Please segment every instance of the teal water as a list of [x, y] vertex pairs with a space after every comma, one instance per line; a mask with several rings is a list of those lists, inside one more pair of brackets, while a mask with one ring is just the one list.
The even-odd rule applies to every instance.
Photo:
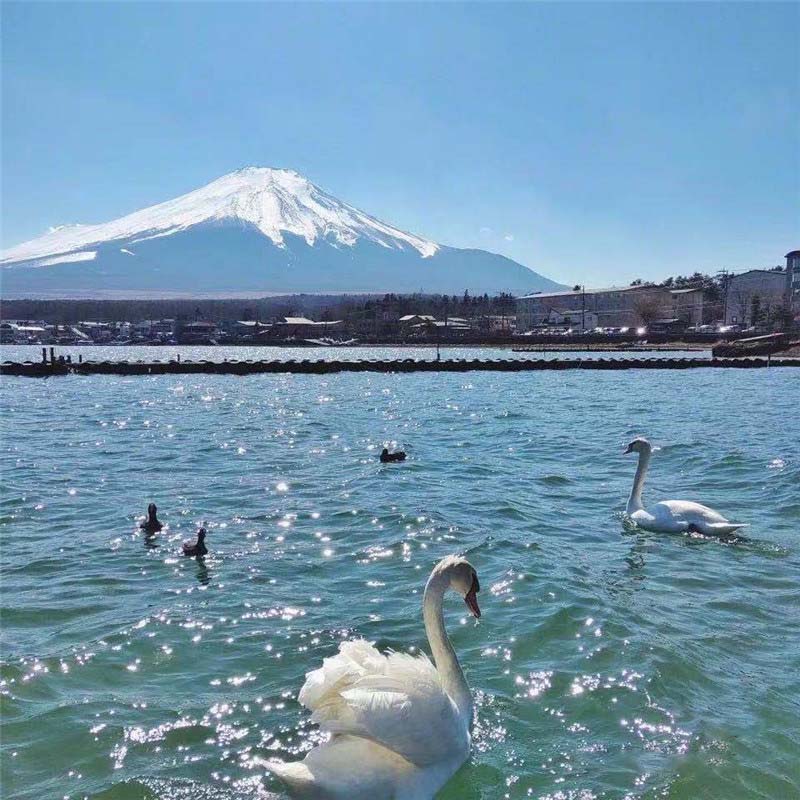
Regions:
[[[304, 675], [348, 637], [363, 636], [390, 648], [426, 647], [420, 615], [421, 589], [432, 565], [447, 552], [466, 552], [481, 577], [483, 619], [475, 624], [455, 598], [447, 607], [447, 622], [477, 703], [473, 757], [438, 796], [443, 800], [647, 798], [791, 798], [800, 795], [800, 498], [800, 371], [670, 372], [290, 376], [14, 379], [0, 381], [2, 602], [2, 795], [11, 798], [253, 798], [286, 796], [261, 765], [269, 757], [299, 758], [315, 741], [315, 731], [295, 699]], [[636, 463], [620, 451], [635, 434], [646, 434], [658, 445], [644, 499], [696, 498], [751, 526], [746, 539], [730, 543], [625, 530], [621, 517]], [[180, 542], [205, 521], [211, 553], [204, 566], [179, 556]], [[168, 529], [148, 542], [136, 523], [151, 498]], [[381, 466], [376, 454], [385, 441], [394, 441], [410, 454], [406, 464]]]

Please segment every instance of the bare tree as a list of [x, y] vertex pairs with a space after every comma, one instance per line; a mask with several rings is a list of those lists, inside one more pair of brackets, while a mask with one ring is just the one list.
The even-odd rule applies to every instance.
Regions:
[[734, 313], [736, 323], [741, 324], [746, 324], [750, 307], [751, 294], [741, 289], [735, 289], [729, 296], [728, 302]]
[[655, 294], [644, 294], [637, 298], [634, 305], [634, 310], [640, 322], [645, 325], [648, 325], [661, 316], [663, 306], [661, 301]]

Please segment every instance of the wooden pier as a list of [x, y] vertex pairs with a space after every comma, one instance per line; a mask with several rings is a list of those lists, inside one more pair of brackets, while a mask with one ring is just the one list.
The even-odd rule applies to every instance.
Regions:
[[73, 361], [67, 356], [40, 362], [3, 362], [0, 366], [0, 375], [31, 377], [54, 377], [72, 375], [107, 375], [130, 376], [210, 374], [227, 375], [282, 374], [308, 374], [321, 375], [347, 372], [356, 373], [370, 372], [385, 373], [493, 371], [508, 372], [578, 370], [622, 370], [744, 369], [800, 367], [800, 359], [752, 358], [628, 358], [606, 359], [602, 358], [548, 359], [470, 359], [420, 360], [412, 359], [323, 361], [319, 360], [199, 361], [179, 360], [146, 362], [138, 361]]

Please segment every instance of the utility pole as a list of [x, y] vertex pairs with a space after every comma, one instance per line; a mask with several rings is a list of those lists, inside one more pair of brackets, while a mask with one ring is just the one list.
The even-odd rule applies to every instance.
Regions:
[[582, 317], [581, 336], [585, 331], [585, 285], [581, 285], [582, 307]]
[[728, 290], [729, 283], [728, 278], [729, 272], [726, 267], [717, 272], [717, 275], [721, 282], [723, 290], [723, 302], [722, 325], [726, 324], [727, 318]]

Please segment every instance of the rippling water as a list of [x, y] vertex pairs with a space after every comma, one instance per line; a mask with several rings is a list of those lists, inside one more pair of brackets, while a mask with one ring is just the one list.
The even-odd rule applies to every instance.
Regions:
[[[394, 649], [426, 647], [420, 615], [421, 590], [431, 566], [447, 552], [466, 552], [481, 574], [483, 619], [476, 625], [456, 599], [446, 608], [449, 627], [476, 699], [475, 748], [470, 760], [438, 796], [447, 800], [645, 798], [790, 798], [800, 793], [800, 634], [798, 630], [800, 558], [800, 373], [793, 370], [710, 371], [666, 372], [205, 377], [2, 379], [2, 407], [2, 783], [8, 798], [241, 798], [286, 796], [260, 763], [268, 757], [301, 757], [317, 734], [295, 699], [304, 675], [348, 637], [363, 636]], [[634, 434], [647, 434], [658, 444], [645, 497], [697, 498], [750, 525], [747, 539], [732, 543], [625, 531], [620, 518], [636, 464], [620, 450]], [[180, 543], [206, 523], [211, 554], [204, 566], [179, 556]], [[152, 498], [168, 528], [149, 540], [138, 529], [138, 519]], [[405, 464], [381, 466], [376, 453], [389, 440], [410, 453]]]

